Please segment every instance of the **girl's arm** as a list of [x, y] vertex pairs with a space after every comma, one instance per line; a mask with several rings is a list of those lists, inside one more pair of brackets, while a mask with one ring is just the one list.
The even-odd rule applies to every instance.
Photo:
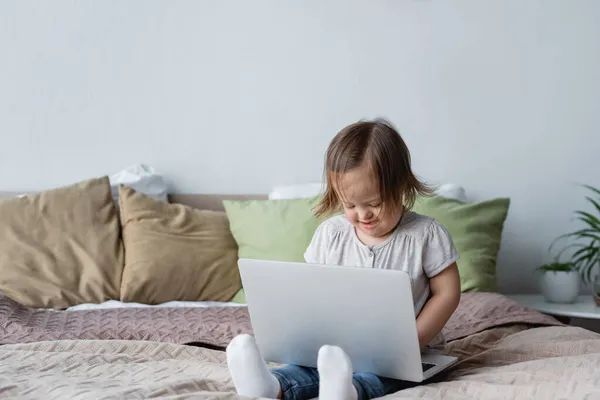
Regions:
[[455, 262], [438, 274], [430, 279], [430, 286], [432, 295], [419, 314], [416, 321], [419, 343], [421, 347], [427, 345], [435, 336], [439, 334], [459, 304], [460, 298], [460, 279], [458, 269]]

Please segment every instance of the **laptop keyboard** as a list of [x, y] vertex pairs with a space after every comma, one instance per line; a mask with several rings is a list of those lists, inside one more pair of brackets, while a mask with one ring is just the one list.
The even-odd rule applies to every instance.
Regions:
[[423, 371], [424, 372], [436, 366], [436, 364], [426, 363], [422, 363], [422, 367]]

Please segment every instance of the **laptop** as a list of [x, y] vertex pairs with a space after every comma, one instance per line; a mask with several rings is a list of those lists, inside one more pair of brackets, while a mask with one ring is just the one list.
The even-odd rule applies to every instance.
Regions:
[[422, 352], [419, 347], [409, 274], [400, 271], [246, 259], [239, 259], [238, 263], [254, 334], [259, 350], [266, 361], [310, 367], [316, 367], [318, 351], [324, 344], [340, 346], [349, 356], [355, 372], [370, 372], [382, 377], [415, 382], [426, 380], [455, 363], [458, 358], [429, 352]]

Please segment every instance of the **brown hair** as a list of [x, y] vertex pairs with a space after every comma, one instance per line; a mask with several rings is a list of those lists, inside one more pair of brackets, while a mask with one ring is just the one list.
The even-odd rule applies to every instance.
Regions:
[[378, 119], [371, 121], [360, 121], [347, 126], [338, 133], [330, 143], [325, 156], [325, 168], [324, 172], [326, 184], [325, 192], [315, 210], [317, 216], [333, 214], [341, 209], [341, 203], [337, 191], [339, 178], [341, 174], [359, 166], [364, 162], [372, 172], [378, 183], [380, 197], [382, 201], [382, 213], [385, 215], [393, 212], [403, 205], [408, 209], [412, 208], [418, 195], [431, 195], [431, 189], [417, 178], [411, 170], [411, 159], [409, 151], [403, 139], [390, 122], [384, 119]]

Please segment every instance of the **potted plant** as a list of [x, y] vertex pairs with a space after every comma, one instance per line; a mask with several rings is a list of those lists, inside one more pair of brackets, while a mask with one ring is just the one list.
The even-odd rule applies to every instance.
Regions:
[[591, 283], [593, 280], [593, 293], [596, 304], [600, 305], [600, 275], [596, 273], [593, 278], [591, 273], [595, 272], [600, 264], [600, 189], [587, 185], [582, 185], [594, 194], [586, 196], [586, 200], [593, 206], [593, 211], [589, 212], [580, 210], [575, 211], [576, 219], [583, 223], [583, 227], [574, 231], [560, 236], [558, 239], [570, 238], [575, 240], [575, 242], [563, 248], [562, 252], [570, 248], [578, 249], [573, 253], [571, 262], [573, 266], [579, 273], [584, 283]]
[[575, 268], [574, 264], [570, 262], [560, 262], [558, 259], [551, 263], [539, 266], [536, 270], [541, 273], [540, 281], [540, 288], [546, 301], [553, 303], [572, 303], [576, 301], [580, 291], [580, 278], [578, 272]]

